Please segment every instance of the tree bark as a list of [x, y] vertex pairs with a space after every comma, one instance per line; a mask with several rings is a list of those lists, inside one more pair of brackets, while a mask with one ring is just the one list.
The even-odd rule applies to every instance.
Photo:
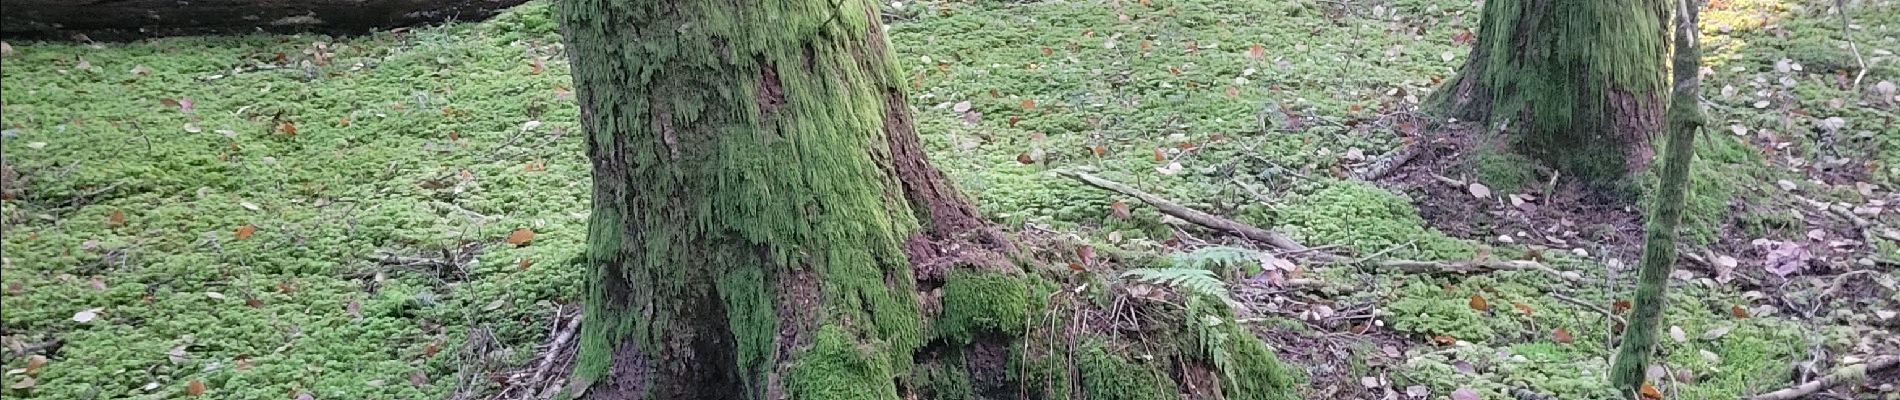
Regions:
[[1555, 0], [1485, 1], [1475, 47], [1458, 75], [1446, 81], [1428, 102], [1444, 114], [1464, 120], [1483, 122], [1486, 130], [1501, 129], [1512, 133], [1517, 150], [1567, 175], [1590, 183], [1615, 186], [1645, 167], [1654, 154], [1652, 136], [1661, 126], [1666, 2], [1649, 0], [1562, 1]]
[[11, 36], [28, 35], [42, 36], [83, 33], [103, 39], [108, 37], [183, 34], [242, 33], [260, 29], [271, 31], [311, 30], [338, 33], [358, 33], [377, 28], [390, 28], [451, 20], [480, 20], [526, 0], [231, 0], [0, 0], [5, 12], [0, 14], [0, 34]]
[[896, 398], [893, 378], [912, 364], [911, 354], [924, 343], [915, 278], [903, 249], [908, 235], [921, 230], [917, 211], [946, 231], [969, 206], [939, 191], [929, 167], [915, 143], [910, 129], [889, 53], [870, 7], [856, 0], [843, 8], [824, 0], [713, 2], [709, 1], [577, 0], [558, 4], [594, 166], [595, 194], [587, 254], [593, 267], [576, 380], [591, 384], [590, 399]]
[[1624, 331], [1611, 373], [1612, 385], [1635, 399], [1644, 380], [1650, 357], [1657, 341], [1667, 289], [1676, 254], [1677, 227], [1681, 221], [1684, 195], [1687, 188], [1695, 135], [1704, 124], [1704, 117], [1699, 107], [1699, 86], [1700, 54], [1696, 28], [1698, 8], [1692, 0], [1677, 0], [1674, 34], [1673, 83], [1668, 112], [1668, 135], [1661, 182], [1651, 218], [1648, 222], [1636, 293], [1627, 327]]
[[[565, 0], [557, 4], [593, 168], [595, 192], [587, 242], [587, 296], [571, 395], [593, 399], [729, 399], [1068, 398], [1138, 385], [1155, 400], [1180, 397], [1169, 372], [1189, 365], [1204, 371], [1218, 359], [1236, 379], [1222, 380], [1232, 399], [1289, 399], [1290, 378], [1264, 343], [1236, 323], [1208, 324], [1199, 337], [1221, 339], [1214, 347], [1141, 348], [1146, 358], [1119, 353], [1118, 338], [1076, 324], [1100, 310], [1076, 311], [1092, 304], [1015, 263], [1033, 261], [984, 220], [924, 155], [874, 3], [865, 0]], [[1103, 356], [1064, 365], [1081, 338], [1101, 345]], [[1234, 316], [1216, 301], [1203, 314], [1231, 321]], [[1127, 377], [1160, 377], [1160, 384], [1130, 382]], [[1080, 390], [1055, 390], [1056, 381], [1074, 383]], [[1071, 299], [1056, 306], [1057, 293]]]

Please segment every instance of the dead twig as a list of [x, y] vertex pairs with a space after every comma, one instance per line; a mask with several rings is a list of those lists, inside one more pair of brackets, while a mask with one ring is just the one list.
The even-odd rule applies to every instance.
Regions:
[[1836, 11], [1841, 17], [1843, 39], [1848, 43], [1851, 52], [1854, 56], [1859, 68], [1859, 70], [1853, 82], [1852, 91], [1858, 92], [1860, 84], [1868, 72], [1868, 67], [1859, 50], [1856, 43], [1851, 36], [1851, 23], [1848, 14], [1845, 0], [1835, 0]]
[[1603, 315], [1607, 318], [1619, 324], [1627, 325], [1625, 320], [1610, 310], [1594, 304], [1559, 293], [1548, 293], [1553, 298], [1568, 303], [1589, 309]]
[[1421, 142], [1401, 147], [1392, 156], [1379, 159], [1364, 169], [1354, 174], [1353, 179], [1365, 181], [1372, 181], [1384, 178], [1427, 151], [1432, 149], [1436, 146]]
[[[1282, 234], [1192, 209], [1120, 183], [1086, 173], [1069, 171], [1058, 171], [1055, 173], [1079, 180], [1089, 185], [1134, 197], [1156, 208], [1163, 213], [1205, 227], [1251, 240], [1264, 243], [1283, 251], [1305, 251], [1309, 248]], [[1323, 253], [1316, 255], [1331, 256]]]
[[1447, 272], [1467, 274], [1481, 273], [1504, 270], [1520, 270], [1540, 272], [1563, 281], [1575, 283], [1584, 283], [1584, 279], [1580, 274], [1560, 271], [1536, 261], [1521, 260], [1473, 261], [1445, 262], [1406, 260], [1384, 260], [1376, 263], [1377, 267], [1413, 273], [1432, 273]]
[[1858, 382], [1866, 378], [1870, 374], [1900, 367], [1900, 355], [1889, 355], [1874, 358], [1864, 363], [1852, 365], [1840, 368], [1818, 379], [1809, 381], [1796, 386], [1762, 394], [1749, 398], [1749, 400], [1791, 400], [1804, 397], [1810, 394], [1836, 386], [1852, 382]]

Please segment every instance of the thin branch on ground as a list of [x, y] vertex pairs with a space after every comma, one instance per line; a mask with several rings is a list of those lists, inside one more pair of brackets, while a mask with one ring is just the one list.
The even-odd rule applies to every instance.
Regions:
[[1900, 368], [1900, 355], [1889, 355], [1874, 358], [1864, 363], [1840, 368], [1818, 379], [1806, 382], [1796, 386], [1762, 394], [1749, 398], [1749, 400], [1794, 400], [1836, 386], [1853, 382], [1858, 382], [1864, 379], [1869, 375], [1891, 369]]
[[1835, 0], [1836, 10], [1841, 17], [1843, 39], [1848, 43], [1850, 51], [1854, 56], [1859, 68], [1859, 70], [1852, 84], [1852, 91], [1858, 92], [1860, 84], [1868, 72], [1868, 67], [1866, 63], [1858, 49], [1857, 44], [1851, 36], [1851, 23], [1847, 11], [1846, 0]]
[[1539, 262], [1527, 260], [1463, 261], [1453, 262], [1423, 261], [1390, 259], [1376, 262], [1377, 267], [1411, 273], [1433, 273], [1446, 272], [1468, 274], [1507, 270], [1519, 270], [1540, 272], [1563, 281], [1574, 283], [1584, 283], [1586, 278], [1573, 272], [1563, 272]]
[[[1309, 248], [1282, 234], [1189, 208], [1154, 195], [1117, 182], [1085, 173], [1069, 171], [1058, 171], [1055, 173], [1076, 179], [1092, 186], [1134, 197], [1156, 208], [1163, 213], [1205, 227], [1269, 245], [1283, 251], [1304, 251]], [[1320, 253], [1316, 256], [1330, 257], [1329, 254]]]
[[1388, 176], [1427, 151], [1432, 150], [1435, 146], [1420, 139], [1419, 142], [1403, 146], [1391, 156], [1379, 159], [1363, 170], [1354, 173], [1353, 179], [1365, 181], [1374, 181]]
[[1613, 312], [1598, 305], [1594, 304], [1559, 293], [1548, 293], [1552, 298], [1574, 305], [1586, 308], [1599, 313], [1603, 315], [1607, 318], [1619, 324], [1626, 324], [1625, 320]]

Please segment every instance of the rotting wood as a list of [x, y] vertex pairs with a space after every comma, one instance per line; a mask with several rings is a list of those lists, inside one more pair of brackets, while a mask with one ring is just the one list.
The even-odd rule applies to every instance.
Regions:
[[1791, 387], [1750, 397], [1749, 400], [1790, 400], [1800, 398], [1819, 391], [1844, 384], [1862, 381], [1869, 375], [1900, 367], [1900, 355], [1887, 355], [1873, 358], [1864, 363], [1839, 368], [1825, 376]]

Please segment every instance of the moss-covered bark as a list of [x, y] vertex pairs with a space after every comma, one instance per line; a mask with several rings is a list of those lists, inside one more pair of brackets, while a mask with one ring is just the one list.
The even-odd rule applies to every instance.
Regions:
[[1668, 134], [1661, 182], [1646, 230], [1645, 245], [1639, 275], [1639, 281], [1628, 325], [1624, 331], [1611, 376], [1613, 386], [1635, 398], [1635, 394], [1643, 382], [1650, 355], [1656, 343], [1669, 279], [1676, 253], [1677, 227], [1681, 220], [1690, 167], [1693, 157], [1694, 137], [1705, 121], [1699, 106], [1699, 87], [1700, 55], [1696, 29], [1698, 7], [1690, 0], [1677, 0], [1676, 18], [1674, 31], [1673, 84], [1668, 112]]
[[1658, 0], [1611, 0], [1591, 1], [1527, 0], [1519, 1], [1490, 1], [1484, 3], [1476, 45], [1459, 75], [1447, 81], [1428, 103], [1442, 112], [1459, 119], [1484, 122], [1488, 130], [1500, 127], [1512, 132], [1518, 150], [1569, 176], [1595, 184], [1622, 185], [1628, 176], [1644, 167], [1653, 155], [1651, 138], [1661, 123], [1665, 8]]
[[849, 0], [844, 8], [831, 1], [705, 1], [577, 0], [559, 4], [594, 169], [595, 194], [587, 254], [593, 267], [577, 380], [594, 384], [590, 393], [603, 398], [838, 398], [894, 397], [890, 376], [905, 371], [923, 338], [911, 269], [903, 250], [905, 235], [919, 228], [898, 182], [887, 137], [887, 93], [893, 91], [894, 66], [867, 3]]
[[[873, 5], [865, 0], [572, 0], [558, 3], [593, 168], [595, 193], [586, 254], [591, 271], [573, 393], [596, 399], [888, 399], [923, 396], [966, 397], [1024, 393], [1042, 377], [1005, 371], [1011, 360], [1058, 361], [1048, 353], [1023, 354], [1035, 340], [1029, 321], [1067, 321], [1079, 311], [1047, 312], [1053, 281], [1019, 268], [1021, 258], [1011, 240], [995, 232], [924, 157]], [[1278, 366], [1270, 350], [1241, 354], [1250, 363]], [[1140, 384], [1159, 393], [1179, 393], [1163, 373], [1160, 380]], [[1101, 356], [1134, 363], [1125, 354], [1106, 352]], [[1234, 385], [1287, 391], [1286, 385]], [[1165, 364], [1138, 363], [1144, 368], [1166, 372]], [[1066, 382], [1079, 371], [1060, 368]]]

